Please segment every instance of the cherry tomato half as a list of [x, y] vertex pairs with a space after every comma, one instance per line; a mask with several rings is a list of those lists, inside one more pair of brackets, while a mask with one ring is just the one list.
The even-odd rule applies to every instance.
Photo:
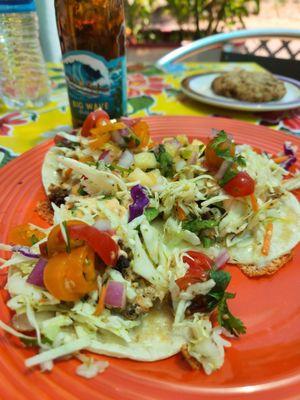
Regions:
[[107, 232], [101, 231], [91, 226], [85, 225], [72, 225], [68, 228], [69, 230], [69, 234], [71, 239], [84, 240], [98, 255], [104, 262], [108, 266], [115, 266], [117, 262], [118, 258], [119, 247], [118, 245]]
[[90, 130], [96, 127], [96, 123], [100, 120], [106, 121], [110, 121], [110, 117], [109, 116], [106, 112], [101, 109], [97, 109], [89, 114], [84, 122], [83, 127], [82, 125], [81, 135], [85, 137], [90, 136]]
[[239, 172], [236, 176], [227, 182], [222, 188], [226, 191], [225, 192], [234, 197], [242, 197], [250, 195], [254, 193], [255, 187], [255, 181], [251, 178], [247, 172]]
[[[219, 169], [224, 160], [221, 156], [220, 158], [216, 153], [216, 149], [214, 148], [214, 144], [215, 142], [213, 138], [208, 144], [205, 151], [205, 157], [206, 163], [209, 169], [214, 170], [215, 170]], [[223, 142], [218, 145], [218, 149], [222, 151], [227, 151], [225, 150], [229, 149], [230, 154], [233, 158], [235, 154], [235, 145], [232, 140], [228, 138], [227, 140]]]
[[209, 271], [210, 271], [214, 263], [209, 257], [202, 253], [194, 251], [188, 251], [183, 257], [183, 261], [189, 265], [189, 268], [185, 275], [177, 280], [176, 283], [181, 290], [185, 290], [190, 285], [199, 282], [203, 282], [207, 280]]
[[[47, 251], [48, 257], [52, 257], [54, 255], [58, 253], [61, 253], [66, 251], [66, 244], [63, 238], [60, 225], [55, 225], [52, 229], [48, 237], [47, 242]], [[69, 231], [70, 226], [74, 225], [78, 226], [79, 225], [88, 225], [84, 223], [84, 222], [76, 220], [70, 220], [66, 222], [67, 231], [68, 230]], [[70, 242], [70, 248], [72, 249], [83, 245], [84, 244], [83, 240], [77, 240], [71, 239]]]
[[83, 246], [72, 250], [70, 253], [59, 253], [53, 256], [48, 262], [45, 268], [43, 277], [45, 286], [50, 293], [59, 300], [68, 301], [75, 301], [79, 299], [84, 295], [97, 288], [95, 265], [95, 254], [89, 246]]

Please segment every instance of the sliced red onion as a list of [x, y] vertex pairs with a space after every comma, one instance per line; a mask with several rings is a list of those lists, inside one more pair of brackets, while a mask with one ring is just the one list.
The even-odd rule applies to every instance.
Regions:
[[194, 151], [190, 157], [187, 162], [188, 162], [189, 165], [193, 165], [196, 164], [198, 157], [198, 152]]
[[289, 155], [295, 157], [296, 155], [297, 147], [292, 145], [292, 142], [288, 141], [287, 141], [285, 142], [284, 143], [284, 153], [285, 155]]
[[123, 137], [122, 136], [119, 131], [115, 131], [111, 133], [112, 140], [120, 146], [123, 147], [127, 146], [126, 145], [126, 143]]
[[297, 158], [294, 156], [292, 156], [285, 161], [281, 163], [280, 162], [280, 166], [284, 168], [285, 170], [289, 170], [290, 167], [297, 162]]
[[121, 123], [122, 121], [126, 126], [130, 128], [140, 121], [142, 119], [140, 118], [134, 118], [122, 117], [121, 119]]
[[182, 146], [180, 142], [175, 138], [174, 139], [168, 140], [164, 142], [164, 143], [168, 144], [172, 146], [176, 149], [178, 149]]
[[129, 221], [127, 222], [130, 222], [136, 218], [143, 214], [145, 207], [149, 204], [149, 200], [146, 193], [146, 188], [145, 188], [139, 184], [131, 188], [131, 196], [133, 200], [133, 205], [132, 203], [129, 207]]
[[110, 307], [117, 308], [124, 308], [126, 303], [126, 288], [124, 283], [122, 282], [112, 281], [112, 280], [108, 282], [104, 301], [105, 305]]
[[31, 273], [27, 279], [28, 284], [29, 283], [40, 287], [43, 288], [45, 287], [44, 282], [44, 270], [47, 264], [47, 260], [41, 257], [33, 269]]
[[222, 249], [219, 254], [217, 258], [215, 260], [215, 268], [218, 269], [222, 268], [230, 258], [230, 256], [227, 250], [226, 249]]
[[99, 161], [103, 161], [105, 163], [111, 163], [112, 159], [111, 155], [111, 151], [110, 150], [107, 150], [103, 151], [101, 155], [99, 157]]
[[122, 154], [119, 160], [118, 165], [123, 168], [128, 169], [132, 165], [134, 161], [134, 157], [132, 153], [128, 150], [125, 150]]
[[98, 219], [94, 224], [93, 226], [98, 230], [101, 231], [108, 231], [112, 230], [112, 227], [110, 221], [107, 219]]
[[123, 128], [125, 129], [118, 130], [119, 134], [123, 137], [125, 137], [129, 136], [130, 131], [129, 130], [128, 128]]
[[215, 179], [218, 180], [222, 179], [222, 178], [224, 175], [230, 164], [228, 161], [224, 160], [219, 169], [215, 175]]
[[28, 258], [36, 259], [40, 258], [40, 254], [33, 253], [30, 248], [31, 247], [24, 246], [20, 246], [16, 245], [12, 247], [12, 251], [15, 252], [17, 252]]
[[17, 315], [16, 313], [14, 316], [13, 316], [11, 321], [14, 328], [19, 331], [23, 332], [27, 332], [35, 330], [34, 329], [34, 328], [29, 321], [27, 316], [25, 313]]

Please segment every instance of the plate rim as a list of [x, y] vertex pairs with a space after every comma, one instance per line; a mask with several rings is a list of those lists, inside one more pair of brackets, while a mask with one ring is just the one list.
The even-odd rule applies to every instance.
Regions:
[[[224, 393], [224, 398], [228, 395], [240, 394], [242, 397], [247, 391], [247, 387], [234, 385], [235, 386], [228, 386], [224, 387], [220, 385], [215, 387], [199, 387], [189, 386], [186, 384], [180, 384], [167, 382], [169, 388], [176, 390], [184, 396], [189, 394], [194, 395], [219, 395], [223, 398], [220, 393]], [[230, 121], [234, 122], [238, 126], [242, 127], [243, 125], [252, 126], [256, 125], [247, 122], [233, 119], [232, 121], [227, 118], [200, 116], [157, 116], [153, 117], [142, 117], [145, 121], [153, 119], [159, 120], [176, 119], [185, 119], [193, 121], [210, 120], [215, 120], [220, 122], [225, 121], [228, 123]], [[268, 390], [271, 384], [271, 389], [275, 389], [274, 386], [279, 389], [286, 385], [290, 382], [295, 384], [295, 380], [298, 379], [297, 384], [299, 383], [299, 377], [292, 375], [276, 381], [273, 381], [260, 384], [249, 385], [253, 391], [257, 395], [267, 392], [266, 395], [268, 395]], [[45, 152], [53, 142], [53, 139], [44, 140], [44, 141], [10, 162], [5, 166], [1, 170], [6, 172], [12, 164], [19, 163], [25, 159], [40, 148], [44, 148]], [[275, 130], [265, 126], [258, 126], [265, 130], [269, 130], [270, 134], [276, 135], [281, 139], [291, 139], [299, 144], [300, 144], [300, 138], [281, 131], [275, 131]], [[161, 380], [147, 378], [144, 375], [141, 380], [150, 385], [153, 383], [157, 386], [159, 386]], [[135, 374], [131, 374], [131, 378], [134, 379]]]
[[[300, 106], [300, 95], [298, 100], [275, 105], [265, 105], [265, 103], [261, 102], [256, 106], [252, 105], [255, 104], [250, 102], [248, 106], [246, 102], [238, 103], [241, 101], [235, 99], [229, 102], [228, 98], [224, 97], [224, 100], [200, 94], [193, 90], [190, 86], [190, 82], [194, 79], [201, 76], [210, 75], [219, 75], [223, 72], [228, 72], [226, 69], [221, 71], [213, 71], [201, 73], [190, 75], [181, 81], [181, 88], [184, 94], [190, 98], [202, 103], [221, 108], [234, 110], [248, 112], [261, 112], [282, 111], [287, 110], [294, 109]], [[300, 82], [292, 78], [286, 77], [282, 75], [272, 74], [276, 77], [282, 81], [287, 82], [294, 85], [300, 90]]]

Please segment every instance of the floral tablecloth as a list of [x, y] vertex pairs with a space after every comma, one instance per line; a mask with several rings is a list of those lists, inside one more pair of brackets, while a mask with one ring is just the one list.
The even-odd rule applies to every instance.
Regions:
[[[183, 78], [193, 74], [232, 69], [236, 65], [232, 63], [187, 63], [172, 65], [167, 72], [160, 70], [153, 66], [134, 65], [128, 68], [128, 115], [133, 116], [158, 115], [194, 115], [205, 116], [209, 115], [239, 119], [256, 124], [268, 125], [277, 130], [283, 130], [296, 135], [300, 135], [300, 108], [286, 112], [252, 114], [226, 110], [202, 104], [189, 99], [180, 92], [180, 83]], [[53, 136], [62, 129], [70, 129], [71, 119], [62, 66], [49, 64], [48, 68], [52, 86], [51, 102], [42, 108], [33, 110], [9, 111], [0, 107], [0, 168], [13, 158], [28, 150], [42, 141]], [[258, 65], [246, 63], [247, 68], [254, 69], [259, 69]]]

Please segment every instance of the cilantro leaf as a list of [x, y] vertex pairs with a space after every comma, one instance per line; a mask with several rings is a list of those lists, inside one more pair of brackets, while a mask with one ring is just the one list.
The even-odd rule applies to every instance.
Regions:
[[39, 242], [39, 240], [35, 234], [33, 234], [30, 238], [30, 239], [32, 246]]
[[229, 139], [225, 131], [224, 130], [220, 130], [222, 131], [219, 131], [213, 140], [211, 147], [216, 150], [219, 146], [221, 144], [225, 142]]
[[159, 214], [159, 210], [153, 207], [148, 207], [150, 208], [145, 209], [144, 214], [149, 222], [154, 221], [152, 220], [156, 219]]
[[242, 166], [246, 166], [246, 161], [244, 157], [240, 154], [234, 155], [231, 154], [229, 145], [225, 144], [225, 142], [231, 142], [231, 140], [228, 136], [225, 131], [221, 130], [216, 136], [213, 140], [211, 147], [214, 149], [217, 156], [229, 162], [230, 164], [227, 169], [224, 176], [220, 181], [220, 185], [222, 186], [224, 185], [235, 176], [236, 176], [238, 172], [236, 167], [237, 165]]
[[212, 289], [215, 291], [225, 291], [229, 284], [231, 279], [230, 273], [222, 270], [212, 270], [210, 273], [210, 278], [214, 280], [216, 284], [214, 288]]
[[238, 155], [234, 157], [234, 163], [235, 161], [238, 165], [242, 166], [246, 166], [246, 161], [244, 157], [240, 154], [238, 154]]
[[[27, 347], [38, 347], [38, 340], [34, 337], [31, 338], [33, 339], [25, 338], [20, 338], [20, 341]], [[52, 345], [53, 343], [53, 341], [52, 341], [46, 337], [42, 336], [41, 341], [44, 344], [48, 344]]]
[[229, 310], [227, 302], [227, 299], [235, 298], [235, 294], [231, 293], [225, 292], [224, 295], [218, 304], [217, 317], [218, 323], [227, 330], [234, 335], [237, 336], [240, 334], [244, 334], [246, 331], [246, 329], [242, 321], [234, 316], [233, 315]]
[[217, 319], [219, 324], [230, 332], [236, 336], [246, 332], [246, 329], [242, 321], [235, 317], [233, 315], [229, 310], [227, 300], [235, 297], [235, 294], [227, 292], [226, 293], [226, 289], [231, 279], [230, 273], [222, 270], [212, 270], [210, 273], [210, 278], [214, 280], [216, 284], [208, 294], [207, 297], [207, 311], [211, 312], [217, 308]]
[[238, 170], [234, 168], [232, 168], [232, 164], [231, 163], [225, 172], [222, 178], [218, 182], [221, 187], [223, 186], [232, 179], [238, 174]]
[[158, 148], [158, 152], [156, 154], [156, 158], [159, 164], [159, 168], [163, 176], [170, 178], [174, 176], [175, 173], [173, 159], [172, 161], [172, 156], [166, 151], [165, 146], [160, 144]]
[[197, 234], [201, 232], [201, 231], [205, 229], [209, 229], [214, 227], [218, 225], [218, 222], [214, 220], [207, 220], [193, 219], [195, 220], [185, 221], [183, 222], [182, 227], [183, 229], [188, 230], [192, 232]]
[[78, 190], [77, 189], [77, 193], [81, 196], [84, 196], [88, 194], [81, 185]]
[[212, 246], [215, 242], [215, 240], [209, 237], [205, 236], [204, 236], [200, 238], [202, 245], [204, 248], [208, 248]]

